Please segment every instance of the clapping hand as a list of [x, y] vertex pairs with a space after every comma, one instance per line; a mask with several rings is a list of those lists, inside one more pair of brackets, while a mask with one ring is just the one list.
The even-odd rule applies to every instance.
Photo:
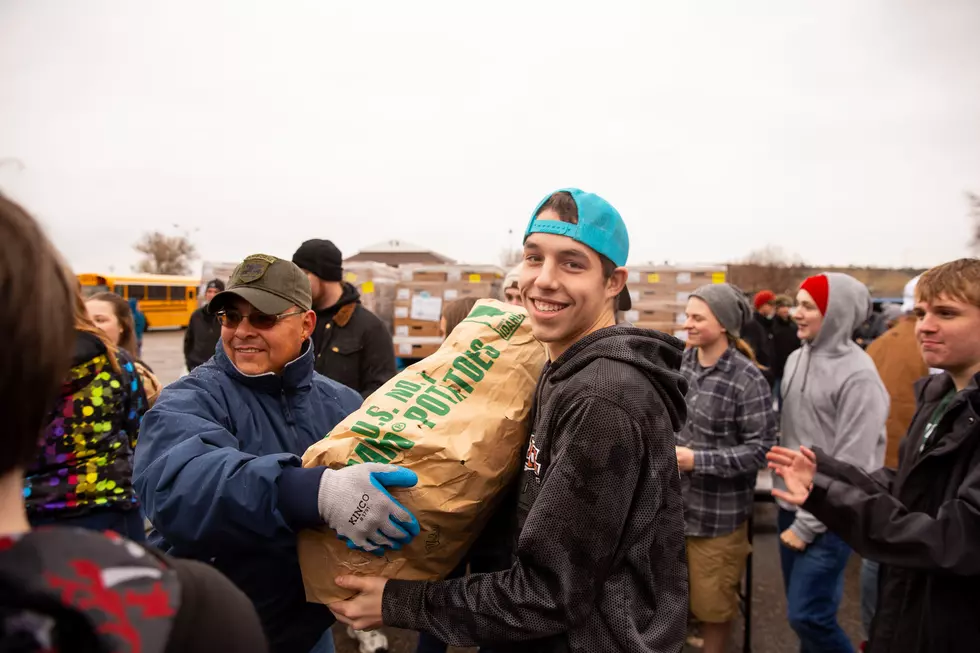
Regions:
[[801, 446], [798, 452], [787, 448], [776, 446], [767, 453], [768, 467], [783, 479], [787, 490], [773, 489], [771, 495], [792, 505], [801, 506], [805, 502], [809, 495], [817, 467], [815, 454], [812, 450]]

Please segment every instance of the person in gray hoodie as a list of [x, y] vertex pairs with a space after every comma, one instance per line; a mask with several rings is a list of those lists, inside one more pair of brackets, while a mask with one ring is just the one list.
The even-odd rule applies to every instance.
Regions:
[[[870, 291], [853, 277], [838, 273], [826, 273], [807, 278], [801, 285], [797, 298], [799, 307], [795, 316], [803, 346], [788, 358], [782, 388], [781, 435], [784, 448], [817, 447], [867, 472], [882, 467], [885, 448], [885, 427], [890, 399], [871, 358], [852, 339], [853, 332], [872, 314]], [[801, 640], [801, 652], [854, 652], [852, 645], [835, 618], [843, 592], [843, 574], [851, 551], [848, 545], [811, 514], [791, 504], [779, 500], [780, 551], [790, 624]], [[777, 477], [776, 484], [782, 490], [782, 480]]]

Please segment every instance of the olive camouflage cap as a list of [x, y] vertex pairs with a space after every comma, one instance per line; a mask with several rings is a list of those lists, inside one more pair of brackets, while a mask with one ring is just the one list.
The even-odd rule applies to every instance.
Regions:
[[227, 288], [215, 296], [208, 305], [208, 310], [213, 313], [223, 308], [231, 297], [241, 297], [259, 311], [268, 314], [281, 314], [295, 305], [304, 310], [310, 310], [312, 305], [311, 287], [308, 277], [300, 268], [290, 261], [263, 254], [254, 254], [247, 257], [235, 269], [230, 278]]

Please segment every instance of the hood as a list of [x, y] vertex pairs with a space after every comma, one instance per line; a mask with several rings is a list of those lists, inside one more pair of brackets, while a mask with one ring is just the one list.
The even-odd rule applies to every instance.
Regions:
[[855, 330], [869, 318], [873, 311], [872, 299], [866, 286], [851, 276], [841, 273], [822, 273], [827, 277], [829, 288], [827, 311], [820, 331], [812, 344], [814, 352], [834, 354], [849, 350]]
[[627, 363], [643, 373], [661, 397], [667, 409], [675, 432], [681, 429], [686, 419], [686, 403], [687, 381], [679, 372], [685, 344], [677, 338], [658, 332], [626, 325], [617, 325], [596, 331], [578, 341], [551, 364], [549, 371], [550, 379], [557, 382], [567, 379], [597, 359], [608, 359]]
[[343, 291], [341, 297], [333, 307], [338, 309], [348, 304], [360, 301], [360, 294], [357, 288], [353, 284], [346, 282], [342, 282]]
[[93, 334], [82, 331], [76, 331], [76, 339], [72, 362], [71, 372], [63, 388], [63, 395], [73, 395], [92, 382], [97, 372], [96, 367], [90, 363], [97, 357], [106, 354], [107, 350], [103, 342]]
[[905, 285], [903, 293], [903, 302], [901, 306], [902, 313], [911, 313], [915, 307], [915, 292], [918, 282], [922, 275], [918, 275], [912, 279]]

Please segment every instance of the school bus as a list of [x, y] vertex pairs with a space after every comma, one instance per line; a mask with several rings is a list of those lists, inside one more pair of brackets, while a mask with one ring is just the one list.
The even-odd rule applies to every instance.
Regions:
[[135, 299], [140, 310], [144, 313], [149, 328], [182, 328], [187, 326], [191, 315], [198, 306], [199, 278], [191, 277], [163, 275], [136, 275], [126, 276], [106, 275], [86, 273], [76, 275], [82, 287], [83, 295], [87, 297], [100, 292], [113, 292], [127, 299]]

